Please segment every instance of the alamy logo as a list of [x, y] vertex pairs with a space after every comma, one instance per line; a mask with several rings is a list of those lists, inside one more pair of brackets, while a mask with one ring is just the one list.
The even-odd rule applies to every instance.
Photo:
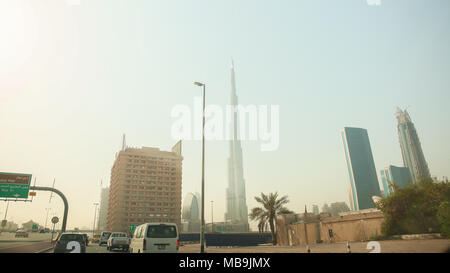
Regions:
[[[205, 106], [205, 140], [244, 140], [261, 141], [260, 147], [261, 151], [273, 151], [278, 149], [279, 145], [279, 105], [245, 105], [226, 105], [225, 108], [218, 105], [210, 105]], [[177, 105], [172, 108], [171, 115], [175, 120], [172, 125], [171, 132], [172, 138], [176, 140], [202, 140], [202, 97], [195, 97], [193, 111], [186, 105]]]

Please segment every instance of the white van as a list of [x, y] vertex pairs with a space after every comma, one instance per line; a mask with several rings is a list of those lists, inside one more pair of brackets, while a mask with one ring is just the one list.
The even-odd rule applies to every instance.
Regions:
[[130, 253], [174, 253], [178, 252], [179, 246], [179, 236], [178, 232], [177, 225], [173, 223], [147, 223], [137, 226], [134, 232], [133, 237], [130, 243]]

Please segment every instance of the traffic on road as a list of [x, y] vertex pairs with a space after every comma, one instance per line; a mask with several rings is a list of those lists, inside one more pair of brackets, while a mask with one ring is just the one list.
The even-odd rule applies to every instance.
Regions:
[[179, 235], [176, 223], [146, 223], [136, 227], [131, 238], [124, 232], [117, 232], [103, 231], [98, 239], [98, 243], [94, 243], [94, 237], [89, 244], [86, 233], [78, 233], [68, 232], [60, 234], [56, 239], [53, 249], [53, 253], [94, 253], [117, 252], [121, 252], [140, 253], [176, 253], [179, 249]]

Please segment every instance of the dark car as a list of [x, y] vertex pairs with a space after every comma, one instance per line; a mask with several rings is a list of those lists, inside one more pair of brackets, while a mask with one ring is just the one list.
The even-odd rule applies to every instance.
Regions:
[[61, 234], [56, 242], [54, 249], [54, 253], [86, 253], [86, 245], [84, 236], [82, 234], [72, 233], [65, 233]]
[[84, 237], [85, 241], [85, 245], [88, 246], [89, 242], [89, 238], [87, 234], [86, 233], [82, 233], [84, 234], [80, 234]]

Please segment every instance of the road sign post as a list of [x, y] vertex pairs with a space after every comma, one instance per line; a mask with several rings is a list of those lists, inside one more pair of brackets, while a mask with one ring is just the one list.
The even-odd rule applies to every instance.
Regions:
[[53, 228], [52, 232], [51, 243], [53, 243], [53, 236], [56, 222], [57, 224], [59, 220], [59, 218], [55, 216], [51, 219], [51, 221], [53, 224]]
[[9, 198], [22, 198], [27, 199], [29, 194], [30, 184], [32, 175], [28, 174], [8, 173], [0, 172], [0, 197]]

